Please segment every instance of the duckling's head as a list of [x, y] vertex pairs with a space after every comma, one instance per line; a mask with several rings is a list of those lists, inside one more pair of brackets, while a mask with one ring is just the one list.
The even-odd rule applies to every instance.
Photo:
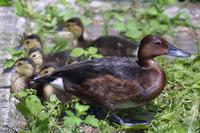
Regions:
[[49, 64], [45, 64], [41, 66], [40, 69], [39, 73], [38, 74], [39, 77], [43, 77], [52, 73], [56, 70], [56, 67], [53, 65]]
[[36, 48], [42, 49], [42, 46], [43, 48], [41, 40], [39, 36], [35, 34], [31, 34], [33, 35], [30, 35], [26, 37], [22, 40], [22, 44], [20, 45], [24, 46], [25, 50], [29, 52], [31, 50], [29, 49]]
[[64, 22], [64, 27], [63, 25], [64, 30], [71, 32], [75, 37], [76, 38], [78, 38], [82, 36], [84, 31], [83, 25], [81, 20], [79, 18], [75, 17], [71, 18]]
[[34, 74], [35, 70], [35, 66], [33, 61], [31, 60], [33, 59], [27, 58], [21, 58], [17, 60], [13, 65], [13, 66], [4, 70], [4, 73], [13, 72], [15, 72], [22, 76], [29, 77], [30, 77]]
[[42, 50], [39, 48], [34, 48], [30, 49], [30, 50], [28, 54], [28, 57], [32, 59], [36, 66], [37, 67], [39, 68], [43, 63], [44, 56]]

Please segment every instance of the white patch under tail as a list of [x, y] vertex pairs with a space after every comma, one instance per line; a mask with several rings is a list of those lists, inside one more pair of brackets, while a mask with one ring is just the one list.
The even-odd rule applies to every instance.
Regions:
[[65, 90], [64, 87], [64, 83], [62, 78], [56, 78], [54, 81], [50, 82], [50, 84], [59, 89], [63, 91]]

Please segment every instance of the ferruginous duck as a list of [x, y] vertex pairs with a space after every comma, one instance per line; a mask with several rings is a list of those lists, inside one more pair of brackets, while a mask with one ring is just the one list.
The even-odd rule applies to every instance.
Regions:
[[138, 60], [133, 58], [123, 57], [109, 57], [98, 59], [94, 59], [87, 61], [85, 61], [70, 65], [57, 70], [51, 74], [47, 76], [40, 78], [35, 79], [36, 82], [51, 82], [51, 84], [62, 87], [68, 92], [91, 104], [106, 108], [111, 110], [116, 109], [128, 108], [148, 102], [154, 99], [161, 93], [164, 88], [166, 84], [166, 76], [164, 70], [154, 60], [155, 57], [162, 55], [166, 55], [178, 57], [190, 57], [191, 54], [177, 48], [172, 45], [167, 41], [159, 36], [153, 35], [147, 35], [141, 40], [138, 53]]

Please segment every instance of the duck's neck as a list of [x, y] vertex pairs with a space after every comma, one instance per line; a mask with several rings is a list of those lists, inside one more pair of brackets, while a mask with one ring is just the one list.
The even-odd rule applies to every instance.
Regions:
[[152, 63], [153, 62], [155, 61], [153, 59], [149, 59], [139, 58], [138, 56], [138, 64], [142, 67], [149, 67]]
[[147, 55], [146, 57], [144, 53], [146, 52], [142, 51], [142, 49], [139, 49], [138, 52], [138, 64], [142, 67], [149, 67], [150, 66], [152, 62], [154, 62], [153, 58], [149, 58]]
[[[144, 103], [142, 102], [147, 102], [152, 100], [160, 94], [164, 88], [166, 83], [166, 76], [164, 71], [155, 61], [151, 60], [151, 63], [149, 59], [148, 61], [143, 62], [139, 62], [145, 67], [143, 67], [143, 71], [141, 73], [142, 76], [140, 77], [143, 77], [142, 84], [143, 91], [137, 99], [140, 101], [138, 102]], [[149, 65], [147, 68], [146, 65]]]

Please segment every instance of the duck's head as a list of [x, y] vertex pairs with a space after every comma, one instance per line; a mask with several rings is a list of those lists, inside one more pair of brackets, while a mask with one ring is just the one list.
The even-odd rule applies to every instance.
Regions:
[[138, 52], [138, 55], [139, 65], [146, 67], [150, 65], [149, 64], [153, 58], [162, 55], [167, 55], [177, 57], [190, 57], [191, 55], [191, 54], [182, 50], [177, 48], [164, 39], [158, 36], [154, 35], [147, 35], [141, 40]]
[[76, 38], [78, 38], [82, 36], [84, 31], [83, 25], [81, 20], [79, 18], [75, 17], [74, 17], [72, 18], [71, 18], [64, 22], [63, 26], [59, 27], [60, 30], [63, 30], [71, 32], [75, 37]]
[[49, 64], [45, 64], [41, 66], [40, 69], [39, 73], [38, 74], [39, 77], [43, 77], [48, 75], [52, 73], [56, 70], [56, 67], [53, 65]]
[[31, 34], [33, 35], [30, 35], [26, 37], [23, 39], [22, 40], [20, 45], [16, 47], [16, 49], [20, 49], [24, 47], [26, 51], [30, 52], [28, 51], [33, 48], [37, 48], [42, 49], [43, 45], [42, 47], [42, 43], [41, 40], [39, 36], [35, 34]]
[[17, 60], [12, 67], [8, 68], [5, 70], [4, 71], [5, 73], [10, 72], [16, 72], [20, 75], [23, 76], [30, 77], [34, 74], [35, 70], [35, 66], [33, 61], [31, 60], [33, 59], [27, 58], [21, 58]]
[[42, 50], [39, 48], [34, 48], [30, 49], [30, 50], [28, 54], [28, 57], [32, 59], [36, 66], [39, 67], [43, 64], [44, 58], [44, 56]]

